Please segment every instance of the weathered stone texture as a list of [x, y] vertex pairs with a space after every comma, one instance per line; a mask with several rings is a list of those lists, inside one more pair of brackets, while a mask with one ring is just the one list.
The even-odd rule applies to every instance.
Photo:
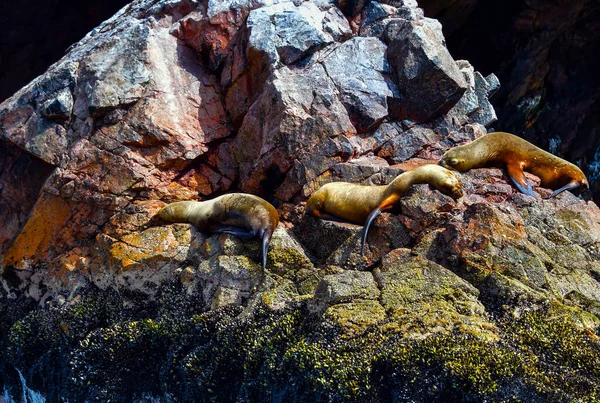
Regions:
[[[80, 399], [108, 400], [129, 375], [113, 374], [114, 363], [165, 354], [147, 373], [161, 387], [174, 378], [181, 393], [213, 399], [213, 382], [237, 382], [227, 400], [264, 401], [301, 389], [328, 399], [343, 389], [345, 401], [375, 401], [372, 382], [387, 376], [397, 390], [396, 370], [426, 358], [442, 375], [429, 376], [434, 369], [407, 374], [408, 379], [447, 382], [434, 387], [448, 391], [463, 380], [489, 388], [472, 395], [494, 401], [510, 400], [522, 383], [551, 367], [544, 352], [533, 356], [514, 320], [557, 315], [591, 340], [600, 319], [600, 216], [599, 207], [565, 192], [554, 198], [531, 176], [539, 200], [520, 194], [501, 169], [476, 169], [459, 175], [466, 195], [457, 201], [424, 184], [410, 187], [392, 211], [378, 215], [369, 232], [364, 257], [359, 253], [362, 226], [317, 219], [304, 214], [304, 201], [321, 186], [334, 180], [384, 186], [401, 173], [426, 163], [435, 163], [447, 148], [479, 138], [497, 119], [488, 99], [499, 86], [496, 76], [483, 77], [466, 61], [454, 61], [446, 49], [439, 22], [425, 18], [415, 1], [172, 1], [137, 0], [81, 40], [63, 59], [0, 106], [0, 327], [10, 323], [10, 337], [0, 337], [0, 369], [21, 366], [19, 341], [27, 345], [39, 327], [36, 315], [58, 318], [71, 309], [84, 311], [43, 324], [58, 331], [66, 347], [49, 346], [46, 351], [60, 351], [80, 392], [93, 374], [105, 386]], [[258, 194], [274, 204], [282, 217], [269, 248], [266, 270], [259, 267], [260, 241], [198, 231], [189, 224], [158, 225], [154, 215], [168, 203], [179, 200], [207, 199], [233, 190]], [[278, 391], [250, 393], [255, 373], [279, 374], [295, 364], [303, 379]], [[501, 373], [481, 380], [472, 368], [475, 353], [500, 352], [511, 370], [489, 353], [484, 370]], [[4, 309], [5, 300], [46, 306], [23, 321]], [[82, 304], [90, 294], [113, 298], [107, 308]], [[148, 351], [129, 347], [145, 339], [170, 345]], [[244, 370], [223, 378], [223, 365]], [[204, 382], [202, 388], [181, 391], [185, 384]], [[539, 393], [550, 382], [527, 387]], [[345, 386], [326, 386], [341, 377]], [[545, 367], [531, 369], [539, 356]], [[83, 373], [90, 365], [108, 366]], [[573, 346], [563, 346], [559, 354], [567, 354]], [[325, 363], [339, 372], [325, 372]], [[156, 311], [157, 322], [145, 315]]]
[[387, 25], [385, 36], [389, 44], [388, 55], [401, 96], [392, 105], [394, 117], [407, 118], [419, 122], [423, 122], [444, 114], [460, 100], [467, 87], [456, 63], [447, 50], [439, 21], [425, 18], [417, 21], [394, 20]]
[[[553, 200], [532, 201], [517, 193], [500, 169], [476, 170], [460, 175], [467, 195], [457, 202], [421, 184], [408, 191], [395, 212], [378, 217], [369, 233], [366, 257], [359, 256], [360, 226], [316, 220], [302, 215], [302, 202], [323, 184], [336, 180], [382, 186], [404, 171], [437, 160], [448, 147], [478, 138], [497, 119], [488, 99], [499, 86], [496, 76], [484, 77], [466, 61], [454, 61], [446, 49], [439, 22], [425, 18], [415, 2], [264, 2], [244, 1], [196, 3], [137, 1], [81, 40], [60, 62], [0, 106], [2, 198], [0, 244], [4, 286], [39, 300], [70, 295], [88, 285], [154, 297], [165, 282], [177, 279], [189, 297], [201, 298], [203, 310], [262, 303], [275, 311], [307, 299], [318, 314], [356, 335], [373, 326], [417, 335], [461, 329], [493, 340], [495, 331], [484, 311], [498, 309], [504, 297], [510, 298], [509, 311], [525, 301], [558, 300], [589, 309], [600, 303], [597, 208], [566, 193]], [[156, 226], [152, 217], [167, 202], [211, 197], [236, 189], [264, 196], [281, 210], [282, 224], [273, 239], [266, 273], [257, 270], [258, 243], [224, 235], [201, 234], [188, 225]], [[421, 304], [441, 304], [431, 323], [445, 323], [417, 330], [410, 319], [392, 313], [419, 308]], [[401, 293], [392, 283], [410, 281], [395, 256], [417, 271], [427, 267], [427, 275]], [[463, 308], [442, 304], [454, 288], [462, 290], [454, 301]], [[404, 300], [409, 289], [423, 296], [422, 302]], [[434, 277], [449, 279], [446, 287], [434, 288]]]

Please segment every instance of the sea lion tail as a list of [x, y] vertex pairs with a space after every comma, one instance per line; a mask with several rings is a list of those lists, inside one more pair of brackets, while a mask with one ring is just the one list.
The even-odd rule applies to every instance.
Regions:
[[371, 224], [376, 217], [382, 212], [380, 208], [376, 208], [378, 209], [373, 210], [369, 215], [364, 226], [361, 236], [361, 247], [360, 252], [361, 256], [363, 256], [364, 246], [366, 242], [368, 231]]

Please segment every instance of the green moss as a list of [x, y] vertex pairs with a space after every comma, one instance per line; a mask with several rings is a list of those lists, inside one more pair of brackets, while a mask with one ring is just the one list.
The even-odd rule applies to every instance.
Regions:
[[524, 365], [524, 375], [527, 382], [535, 387], [537, 391], [544, 394], [552, 401], [597, 401], [600, 395], [600, 344], [597, 335], [588, 330], [575, 326], [572, 319], [564, 312], [559, 311], [554, 307], [547, 310], [527, 313], [515, 321], [506, 321], [504, 328], [509, 342], [517, 347]]
[[91, 394], [95, 399], [105, 400], [116, 395], [123, 396], [124, 400], [133, 399], [136, 393], [156, 393], [160, 391], [159, 367], [162, 362], [166, 361], [170, 336], [167, 327], [163, 324], [151, 319], [145, 319], [137, 321], [129, 321], [115, 324], [109, 327], [101, 328], [93, 331], [77, 343], [71, 352], [69, 361], [70, 381], [70, 388], [78, 399], [89, 399]]
[[326, 318], [341, 326], [344, 330], [342, 337], [352, 337], [360, 334], [370, 327], [384, 322], [386, 318], [386, 314], [384, 309], [379, 302], [371, 300], [356, 300], [349, 303], [338, 304], [328, 307], [324, 314]]
[[313, 269], [313, 265], [307, 257], [296, 249], [273, 246], [268, 253], [268, 259], [269, 257], [268, 266], [269, 270], [279, 275], [286, 276], [293, 275], [295, 276], [297, 271], [309, 269]]
[[8, 352], [12, 360], [24, 366], [28, 366], [32, 364], [41, 357], [61, 347], [64, 343], [65, 336], [59, 325], [56, 316], [51, 312], [47, 310], [36, 310], [29, 313], [21, 319], [14, 322], [8, 331], [8, 337], [9, 347]]
[[[519, 372], [521, 365], [518, 355], [510, 349], [499, 344], [485, 342], [475, 338], [462, 336], [434, 336], [418, 341], [414, 340], [389, 343], [377, 358], [378, 372], [392, 384], [399, 385], [403, 383], [410, 386], [416, 382], [423, 382], [422, 394], [431, 397], [461, 395], [465, 398], [483, 398], [497, 393], [500, 385], [509, 381]], [[430, 383], [426, 379], [436, 379], [437, 382]]]
[[[336, 305], [326, 316], [308, 314], [302, 301], [275, 312], [257, 302], [252, 308], [230, 307], [204, 313], [175, 285], [153, 300], [136, 300], [136, 311], [127, 311], [124, 296], [99, 293], [68, 307], [49, 309], [34, 308], [9, 326], [5, 344], [10, 352], [2, 368], [42, 368], [36, 372], [24, 372], [29, 384], [53, 397], [64, 396], [74, 401], [95, 400], [133, 401], [144, 393], [160, 396], [170, 395], [181, 401], [194, 401], [200, 396], [206, 401], [296, 401], [361, 402], [384, 401], [514, 401], [541, 402], [598, 401], [600, 373], [600, 347], [597, 336], [579, 326], [584, 311], [558, 304], [514, 318], [508, 316], [494, 321], [499, 339], [494, 342], [456, 332], [410, 338], [401, 331], [387, 331], [385, 327], [355, 320], [353, 313], [382, 312], [373, 300], [349, 312]], [[361, 329], [349, 333], [346, 322]]]

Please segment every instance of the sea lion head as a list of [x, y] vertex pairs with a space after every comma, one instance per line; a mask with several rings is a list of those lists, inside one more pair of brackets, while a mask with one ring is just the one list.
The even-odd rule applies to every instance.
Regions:
[[179, 215], [180, 206], [174, 203], [169, 205], [168, 205], [163, 208], [156, 214], [155, 218], [159, 221], [166, 223], [171, 223], [176, 221], [180, 214]]
[[473, 158], [469, 159], [469, 151], [462, 146], [457, 146], [447, 151], [441, 158], [438, 163], [441, 166], [445, 168], [455, 170], [460, 172], [464, 172], [472, 168], [471, 167], [469, 161]]
[[439, 166], [433, 165], [436, 171], [434, 176], [435, 180], [431, 182], [431, 185], [441, 192], [454, 198], [455, 199], [460, 199], [463, 195], [462, 184], [460, 180], [454, 173], [443, 167]]

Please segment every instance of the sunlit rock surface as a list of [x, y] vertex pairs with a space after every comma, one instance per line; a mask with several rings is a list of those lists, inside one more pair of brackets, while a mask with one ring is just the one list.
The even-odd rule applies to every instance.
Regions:
[[[518, 193], [502, 169], [478, 169], [459, 175], [466, 195], [457, 201], [424, 184], [408, 189], [395, 211], [378, 216], [369, 232], [364, 257], [359, 252], [362, 226], [314, 219], [303, 214], [304, 201], [319, 187], [334, 180], [384, 186], [402, 172], [437, 160], [447, 148], [479, 138], [497, 119], [488, 99], [499, 86], [496, 76], [484, 77], [466, 61], [455, 61], [446, 48], [438, 21], [425, 18], [415, 1], [247, 1], [209, 2], [137, 0], [86, 36], [45, 73], [0, 106], [0, 264], [2, 287], [0, 291], [0, 381], [10, 395], [20, 397], [21, 373], [28, 386], [50, 399], [137, 401], [141, 399], [240, 401], [552, 401], [594, 400], [599, 392], [600, 209], [566, 192], [547, 200], [552, 190], [535, 187], [539, 200]], [[266, 270], [260, 267], [260, 241], [200, 232], [188, 224], [158, 225], [153, 216], [169, 202], [210, 198], [234, 190], [260, 195], [276, 206], [282, 219], [270, 245]]]

